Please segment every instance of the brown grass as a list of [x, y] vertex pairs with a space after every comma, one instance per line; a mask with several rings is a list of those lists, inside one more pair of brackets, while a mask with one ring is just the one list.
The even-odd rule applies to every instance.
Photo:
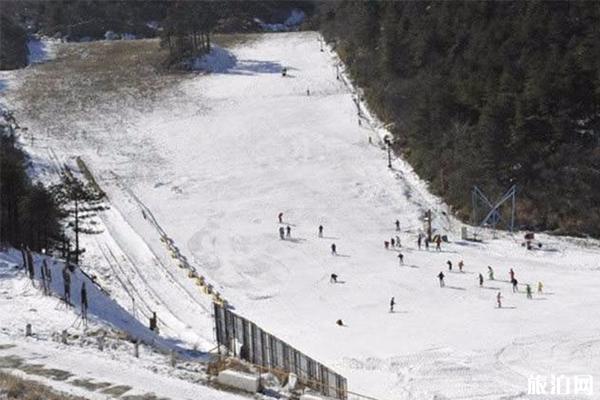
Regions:
[[[82, 43], [64, 43], [56, 45], [56, 59], [21, 70], [20, 85], [8, 90], [10, 106], [15, 107], [17, 118], [29, 128], [29, 134], [35, 137], [38, 145], [55, 145], [57, 139], [60, 144], [69, 139], [74, 155], [79, 151], [80, 143], [92, 144], [99, 149], [119, 141], [125, 149], [130, 141], [124, 134], [140, 115], [151, 113], [157, 109], [173, 111], [174, 119], [180, 107], [187, 97], [181, 93], [181, 82], [194, 78], [199, 73], [169, 70], [163, 65], [169, 50], [161, 47], [158, 38], [127, 41], [105, 41]], [[230, 48], [256, 39], [258, 35], [214, 35], [213, 41], [221, 46]], [[199, 113], [208, 106], [200, 102], [196, 105]], [[157, 155], [143, 154], [151, 160]]]
[[0, 372], [0, 399], [4, 396], [9, 400], [15, 399], [24, 400], [85, 400], [85, 398], [72, 396], [55, 391], [48, 387], [33, 381], [24, 379], [2, 372]]

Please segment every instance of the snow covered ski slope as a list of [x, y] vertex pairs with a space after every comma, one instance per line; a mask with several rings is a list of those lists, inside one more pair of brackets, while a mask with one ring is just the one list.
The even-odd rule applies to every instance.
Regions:
[[[152, 107], [136, 107], [146, 99], [132, 99], [110, 118], [102, 114], [103, 107], [74, 116], [73, 136], [49, 132], [46, 141], [65, 161], [79, 154], [91, 167], [119, 217], [103, 216], [108, 224], [120, 217], [143, 241], [134, 245], [116, 224], [111, 231], [124, 252], [139, 250], [160, 260], [164, 251], [155, 228], [141, 211], [148, 209], [187, 257], [244, 316], [347, 377], [350, 390], [385, 399], [483, 399], [526, 398], [531, 375], [592, 375], [600, 386], [600, 250], [595, 242], [585, 247], [568, 240], [542, 236], [543, 250], [527, 251], [518, 238], [506, 235], [480, 243], [460, 241], [460, 224], [443, 214], [447, 209], [431, 195], [402, 160], [395, 160], [390, 171], [378, 135], [365, 124], [359, 125], [351, 92], [336, 76], [336, 56], [328, 51], [321, 52], [317, 33], [266, 34], [231, 49], [218, 51], [209, 61], [214, 72], [197, 76], [166, 90]], [[189, 320], [191, 329], [178, 339], [207, 346], [213, 337], [209, 317], [185, 281], [184, 273], [173, 269], [167, 277], [159, 263], [139, 255], [139, 274], [153, 274], [147, 286], [157, 301], [164, 300], [173, 319]], [[434, 226], [451, 240], [439, 251], [416, 248], [422, 212], [431, 207], [437, 215]], [[279, 240], [277, 213], [283, 212], [283, 227], [291, 227], [291, 239]], [[527, 282], [536, 290], [540, 280], [545, 291], [528, 299], [524, 293]], [[509, 281], [509, 268], [515, 269], [520, 291], [513, 294]], [[384, 241], [399, 235], [403, 247], [385, 250]], [[30, 117], [29, 129], [43, 131], [45, 121]], [[440, 289], [436, 275], [444, 270], [446, 287]], [[487, 265], [494, 267], [496, 280], [487, 281]], [[495, 308], [498, 291], [504, 296], [504, 308]], [[396, 297], [395, 313], [388, 312], [390, 297]], [[329, 282], [331, 272], [339, 276], [337, 285]], [[480, 272], [486, 277], [483, 287], [476, 281]], [[317, 236], [318, 225], [324, 225], [323, 239]], [[337, 257], [330, 253], [331, 243], [337, 244]], [[405, 266], [399, 264], [398, 251], [403, 253]], [[462, 274], [456, 266], [461, 259], [465, 264]], [[281, 67], [287, 67], [287, 77], [281, 77]], [[400, 220], [400, 233], [395, 229], [395, 219]], [[336, 326], [337, 319], [343, 319], [345, 327]], [[447, 271], [449, 259], [456, 268]], [[591, 398], [573, 394], [570, 398]]]

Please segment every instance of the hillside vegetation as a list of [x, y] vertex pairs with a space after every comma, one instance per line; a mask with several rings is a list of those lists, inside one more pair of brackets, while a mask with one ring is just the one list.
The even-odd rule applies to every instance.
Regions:
[[322, 3], [319, 14], [321, 30], [329, 41], [334, 41], [340, 54], [380, 117], [393, 125], [396, 150], [405, 154], [420, 175], [431, 182], [433, 190], [442, 196], [465, 219], [469, 217], [472, 185], [478, 185], [494, 197], [514, 184], [518, 185], [518, 221], [522, 227], [532, 227], [564, 233], [600, 235], [600, 149], [598, 145], [600, 85], [599, 77], [600, 33], [596, 27], [600, 14], [600, 4], [592, 2], [402, 2], [347, 1]]
[[13, 127], [16, 123], [9, 112], [0, 107], [0, 249], [5, 244], [10, 244], [16, 247], [23, 245], [37, 251], [50, 248], [54, 242], [61, 240], [61, 231], [60, 222], [62, 215], [60, 208], [52, 194], [40, 183], [35, 183], [27, 173], [29, 162], [28, 156], [17, 143]]
[[33, 381], [24, 379], [2, 372], [0, 372], [0, 398], [10, 400], [16, 399], [23, 400], [86, 400], [82, 398], [59, 393], [46, 386], [45, 386]]

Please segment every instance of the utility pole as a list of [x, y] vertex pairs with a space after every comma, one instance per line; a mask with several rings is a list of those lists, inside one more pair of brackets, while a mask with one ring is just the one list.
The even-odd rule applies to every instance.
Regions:
[[392, 169], [391, 158], [391, 142], [388, 135], [384, 138], [384, 142], [385, 142], [387, 146], [388, 160], [388, 168]]
[[432, 220], [432, 216], [430, 208], [426, 213], [427, 227], [427, 236], [429, 241], [433, 240], [432, 239], [432, 224], [431, 226]]
[[75, 201], [75, 252], [75, 264], [79, 265], [79, 231], [78, 210], [78, 200], [76, 196]]

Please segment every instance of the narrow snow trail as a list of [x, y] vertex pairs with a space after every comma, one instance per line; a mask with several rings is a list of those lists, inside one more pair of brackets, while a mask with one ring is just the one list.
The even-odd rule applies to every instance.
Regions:
[[[164, 96], [163, 102], [145, 113], [133, 114], [126, 109], [127, 125], [81, 137], [76, 154], [71, 154], [65, 138], [52, 136], [64, 156], [81, 155], [93, 170], [121, 217], [108, 217], [107, 228], [129, 260], [122, 265], [146, 293], [147, 303], [161, 302], [166, 324], [189, 343], [212, 338], [210, 315], [201, 304], [205, 299], [181, 271], [173, 268], [155, 227], [140, 212], [147, 207], [190, 262], [236, 307], [236, 311], [349, 378], [349, 389], [386, 399], [463, 398], [500, 399], [526, 394], [529, 374], [593, 374], [599, 382], [600, 363], [592, 355], [600, 352], [600, 318], [595, 317], [600, 306], [600, 251], [596, 241], [586, 248], [565, 240], [539, 235], [544, 248], [529, 252], [508, 234], [482, 243], [459, 241], [459, 224], [438, 217], [434, 223], [450, 240], [440, 251], [419, 249], [415, 244], [423, 209], [438, 204], [437, 216], [446, 210], [402, 160], [395, 160], [391, 171], [376, 134], [358, 123], [352, 94], [336, 76], [336, 55], [319, 51], [318, 35], [311, 32], [264, 35], [230, 50], [237, 63], [227, 69], [185, 81]], [[479, 288], [476, 278], [490, 264], [496, 271], [496, 279]], [[535, 287], [542, 280], [546, 290], [530, 300], [523, 294], [525, 282]], [[277, 213], [292, 230], [291, 240], [279, 240]], [[508, 269], [516, 269], [520, 293], [512, 293], [508, 280]], [[402, 249], [385, 250], [382, 242], [398, 235], [402, 240]], [[447, 271], [446, 262], [464, 260], [465, 272]], [[435, 276], [444, 269], [447, 287], [441, 289]], [[503, 292], [504, 308], [495, 309], [495, 295]], [[80, 126], [93, 125], [93, 118], [82, 114]], [[335, 272], [344, 283], [329, 284], [329, 275]], [[389, 299], [396, 297], [396, 313], [388, 312]], [[317, 226], [324, 225], [324, 238], [317, 238]], [[338, 256], [330, 255], [330, 244], [337, 244]], [[397, 252], [403, 252], [405, 265], [400, 267]], [[401, 232], [395, 232], [394, 220], [400, 220]], [[341, 318], [347, 326], [341, 329], [334, 322]], [[280, 76], [282, 66], [288, 67], [288, 77]], [[29, 121], [33, 128], [42, 121]]]

